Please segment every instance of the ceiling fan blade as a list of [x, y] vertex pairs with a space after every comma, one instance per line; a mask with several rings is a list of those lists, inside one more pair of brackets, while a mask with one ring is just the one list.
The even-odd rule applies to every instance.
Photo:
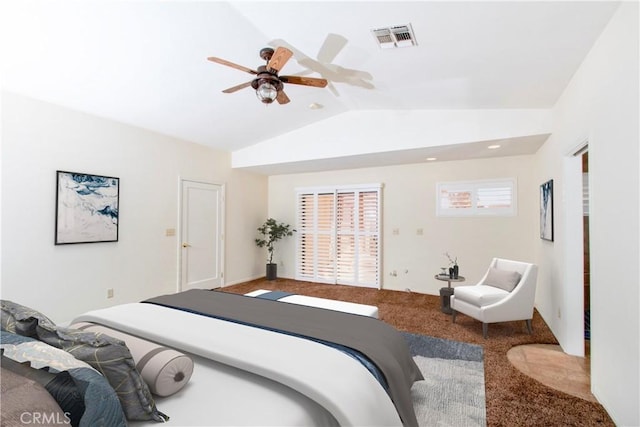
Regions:
[[326, 79], [318, 78], [307, 77], [297, 76], [280, 76], [279, 78], [283, 83], [287, 83], [317, 87], [326, 87], [328, 83]]
[[307, 69], [315, 71], [319, 73], [324, 77], [332, 81], [350, 83], [356, 79], [370, 80], [374, 78], [372, 76], [369, 72], [352, 69], [348, 69], [334, 64], [324, 64], [309, 58], [305, 58], [297, 62]]
[[314, 73], [315, 72], [309, 69], [304, 69], [300, 71], [295, 73], [289, 76], [303, 76], [310, 75]]
[[208, 57], [207, 59], [210, 61], [214, 62], [234, 68], [252, 74], [256, 75], [259, 73], [258, 72], [249, 68], [231, 62], [221, 58], [215, 57]]
[[336, 74], [346, 79], [359, 79], [372, 80], [373, 76], [369, 73], [365, 71], [345, 68], [337, 65], [332, 64], [328, 64], [327, 67], [331, 72]]
[[[372, 89], [376, 87], [370, 82], [366, 80], [372, 80], [371, 74], [367, 72], [358, 70], [348, 69], [331, 64], [325, 65], [307, 58], [298, 62], [299, 64], [310, 69], [316, 68], [324, 78], [332, 82], [346, 83], [353, 86], [358, 86], [368, 89]], [[302, 73], [296, 73], [299, 75]]]
[[[368, 89], [374, 89], [375, 87], [369, 80], [373, 79], [372, 75], [368, 72], [354, 69], [348, 69], [332, 63], [334, 59], [349, 41], [345, 38], [337, 34], [329, 33], [325, 39], [318, 53], [318, 60], [313, 59], [301, 52], [285, 41], [281, 39], [275, 39], [268, 43], [272, 46], [284, 46], [291, 50], [295, 59], [305, 70], [295, 73], [295, 76], [303, 76], [312, 73], [317, 73], [325, 80], [330, 82], [329, 89], [337, 96], [337, 91], [332, 83], [343, 83]], [[295, 84], [306, 84], [299, 81], [289, 81]], [[287, 76], [289, 79], [294, 76]]]
[[298, 50], [293, 46], [282, 39], [275, 39], [271, 41], [268, 44], [274, 48], [283, 47], [284, 47], [292, 51], [293, 55], [296, 59], [306, 57], [308, 57]]
[[277, 95], [276, 99], [279, 104], [286, 104], [290, 102], [290, 100], [283, 90], [280, 90]]
[[332, 63], [335, 58], [341, 50], [345, 47], [348, 42], [346, 38], [340, 35], [332, 33], [329, 33], [325, 39], [318, 53], [317, 58], [318, 61], [325, 64]]
[[349, 84], [367, 89], [375, 89], [375, 84], [374, 86], [371, 82], [361, 79], [351, 79], [350, 81], [349, 79]]
[[337, 97], [341, 96], [340, 95], [339, 93], [333, 84], [334, 83], [328, 82], [328, 89]]
[[301, 59], [296, 62], [300, 65], [314, 72], [316, 72], [322, 75], [328, 75], [332, 73], [332, 70], [330, 69], [324, 64], [310, 58], [306, 57]]
[[290, 44], [285, 41], [281, 39], [275, 39], [268, 43], [272, 46], [282, 46], [288, 49], [293, 52], [293, 56], [299, 64], [307, 68], [312, 72], [316, 72], [321, 74], [327, 70], [325, 66], [317, 61], [312, 59], [300, 51]]
[[293, 53], [292, 51], [284, 47], [278, 47], [273, 54], [267, 65], [267, 69], [274, 70], [277, 72], [285, 65], [288, 60], [292, 57]]
[[221, 92], [226, 93], [232, 93], [249, 86], [251, 85], [252, 81], [250, 81], [232, 87], [224, 90]]

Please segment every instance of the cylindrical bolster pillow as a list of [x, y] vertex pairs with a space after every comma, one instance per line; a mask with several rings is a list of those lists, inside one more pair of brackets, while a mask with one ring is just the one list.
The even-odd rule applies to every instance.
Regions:
[[82, 322], [71, 325], [72, 328], [95, 332], [99, 332], [124, 341], [131, 353], [137, 369], [148, 386], [151, 392], [159, 396], [169, 396], [183, 388], [189, 380], [193, 372], [193, 359], [173, 349], [103, 326], [86, 322]]

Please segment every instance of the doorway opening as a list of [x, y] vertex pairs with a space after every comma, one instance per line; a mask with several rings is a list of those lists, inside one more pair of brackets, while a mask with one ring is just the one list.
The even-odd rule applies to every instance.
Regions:
[[582, 214], [583, 222], [583, 283], [584, 313], [584, 329], [585, 351], [585, 356], [589, 361], [590, 351], [590, 342], [591, 336], [590, 327], [591, 323], [590, 310], [590, 268], [589, 213], [589, 184], [588, 151], [584, 151], [581, 156], [582, 170], [582, 196], [583, 204]]

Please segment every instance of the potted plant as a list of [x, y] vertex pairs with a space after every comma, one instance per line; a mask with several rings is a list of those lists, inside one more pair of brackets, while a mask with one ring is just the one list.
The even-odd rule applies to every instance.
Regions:
[[453, 279], [458, 279], [459, 275], [459, 267], [457, 263], [457, 257], [453, 258], [450, 256], [448, 252], [446, 252], [445, 255], [448, 259], [450, 264], [449, 271], [449, 277]]
[[287, 236], [291, 236], [295, 230], [291, 229], [291, 225], [280, 222], [279, 224], [274, 218], [268, 218], [263, 225], [257, 228], [258, 231], [261, 235], [261, 237], [254, 239], [258, 247], [266, 247], [269, 255], [267, 264], [266, 265], [266, 276], [267, 280], [275, 280], [277, 277], [277, 264], [273, 262], [274, 244], [281, 239]]

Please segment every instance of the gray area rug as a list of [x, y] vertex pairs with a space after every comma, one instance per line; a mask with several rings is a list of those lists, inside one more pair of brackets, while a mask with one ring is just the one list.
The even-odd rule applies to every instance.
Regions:
[[411, 390], [416, 414], [420, 426], [486, 426], [485, 386], [484, 381], [483, 350], [481, 346], [415, 334], [403, 333], [408, 342], [412, 354], [425, 379], [414, 384]]

